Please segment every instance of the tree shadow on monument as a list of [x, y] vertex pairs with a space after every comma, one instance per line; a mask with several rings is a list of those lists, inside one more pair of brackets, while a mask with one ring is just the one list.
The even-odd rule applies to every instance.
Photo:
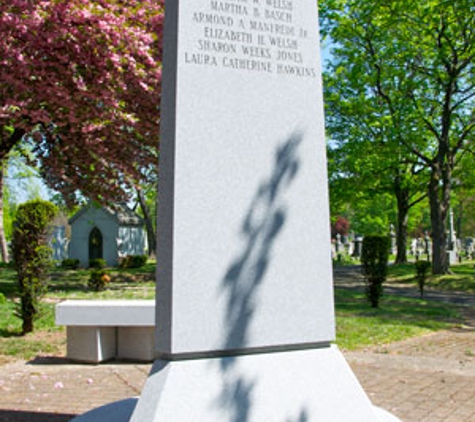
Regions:
[[[270, 264], [272, 250], [286, 222], [287, 210], [283, 194], [289, 189], [299, 170], [300, 164], [298, 150], [303, 138], [302, 132], [295, 132], [276, 150], [273, 170], [268, 180], [261, 183], [242, 222], [241, 235], [244, 239], [244, 245], [238, 257], [232, 262], [222, 280], [222, 292], [226, 297], [226, 308], [228, 325], [227, 334], [223, 344], [223, 349], [229, 351], [238, 351], [248, 347], [249, 331], [259, 299], [259, 290], [265, 280], [265, 276]], [[218, 405], [231, 413], [233, 422], [245, 422], [249, 420], [252, 403], [252, 396], [256, 381], [239, 373], [239, 369], [235, 365], [236, 359], [231, 356], [220, 360], [220, 369], [223, 374], [224, 383], [223, 390], [218, 400]], [[305, 412], [298, 421], [306, 422]]]
[[287, 419], [286, 422], [308, 422], [309, 420], [309, 418], [308, 413], [306, 409], [302, 409], [304, 410], [301, 410], [297, 418], [298, 419]]

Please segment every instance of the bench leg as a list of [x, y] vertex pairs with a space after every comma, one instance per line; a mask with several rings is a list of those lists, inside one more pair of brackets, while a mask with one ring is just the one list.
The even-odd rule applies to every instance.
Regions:
[[155, 327], [118, 327], [117, 332], [117, 355], [119, 358], [142, 361], [149, 362], [153, 361], [154, 357], [154, 349]]
[[97, 363], [114, 358], [116, 355], [116, 327], [100, 327], [78, 326], [67, 326], [67, 357], [73, 360], [92, 363]]

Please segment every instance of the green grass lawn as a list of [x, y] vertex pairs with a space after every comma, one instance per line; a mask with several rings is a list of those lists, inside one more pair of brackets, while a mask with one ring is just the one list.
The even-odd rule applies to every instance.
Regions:
[[[450, 269], [452, 274], [444, 275], [435, 275], [429, 274], [426, 283], [426, 288], [433, 288], [444, 291], [459, 291], [467, 293], [475, 293], [475, 262], [469, 261], [464, 263], [453, 265]], [[395, 265], [389, 265], [388, 282], [409, 283], [416, 285], [415, 277], [416, 271], [414, 263], [409, 264]]]
[[15, 303], [7, 299], [5, 304], [0, 304], [0, 364], [5, 360], [5, 356], [16, 357], [29, 360], [38, 355], [52, 355], [61, 352], [65, 345], [65, 340], [64, 327], [56, 326], [54, 322], [54, 303], [42, 303], [40, 309], [39, 316], [35, 323], [35, 332], [24, 336], [20, 336], [21, 328], [21, 320], [15, 316]]
[[354, 350], [371, 346], [378, 346], [439, 330], [451, 328], [460, 323], [460, 316], [457, 310], [452, 306], [415, 299], [405, 298], [392, 295], [386, 295], [382, 297], [379, 308], [375, 309], [370, 307], [364, 294], [349, 290], [341, 289], [335, 289], [337, 340], [339, 347], [345, 350]]
[[[48, 292], [42, 302], [40, 317], [36, 323], [34, 332], [25, 336], [21, 336], [21, 320], [14, 316], [17, 299], [15, 273], [13, 269], [0, 267], [0, 362], [8, 360], [8, 356], [30, 360], [39, 355], [64, 355], [65, 341], [65, 328], [54, 325], [54, 305], [60, 301], [70, 299], [153, 299], [155, 294], [155, 265], [151, 263], [140, 269], [128, 270], [110, 269], [112, 280], [104, 292], [92, 292], [87, 287], [89, 270], [56, 270], [52, 274]], [[409, 299], [393, 296], [383, 296], [380, 309], [372, 309], [362, 293], [336, 288], [335, 296], [337, 323], [337, 343], [343, 350], [353, 350], [374, 345], [380, 345], [442, 329], [450, 328], [459, 321], [458, 311], [453, 307], [416, 299]], [[415, 270], [410, 266], [391, 269], [391, 279], [410, 283]], [[466, 277], [472, 277], [467, 267], [468, 275], [460, 271], [458, 284]], [[6, 297], [3, 301], [1, 294]], [[474, 280], [469, 281], [475, 284]]]
[[139, 269], [110, 269], [111, 281], [108, 285], [106, 290], [99, 292], [94, 292], [88, 289], [87, 285], [89, 270], [66, 270], [58, 269], [52, 272], [47, 295], [43, 298], [38, 319], [35, 323], [35, 329], [33, 333], [21, 337], [21, 319], [15, 316], [15, 311], [18, 301], [15, 271], [9, 267], [0, 267], [0, 363], [6, 360], [5, 356], [15, 357], [25, 359], [31, 359], [38, 355], [52, 355], [64, 353], [65, 339], [65, 327], [56, 326], [54, 320], [54, 308], [58, 302], [68, 299], [99, 299], [103, 300], [112, 299], [153, 299], [155, 295], [155, 266], [152, 262]]

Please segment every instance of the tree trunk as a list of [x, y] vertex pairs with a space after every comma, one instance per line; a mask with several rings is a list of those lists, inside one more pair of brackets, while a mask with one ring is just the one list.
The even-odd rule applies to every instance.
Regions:
[[397, 214], [396, 237], [396, 244], [397, 252], [395, 262], [397, 264], [407, 263], [407, 232], [408, 218], [410, 206], [409, 199], [409, 190], [401, 186], [398, 178], [396, 178], [395, 189], [398, 213]]
[[147, 206], [143, 192], [141, 189], [136, 189], [139, 202], [141, 209], [143, 213], [146, 227], [148, 244], [148, 252], [149, 256], [155, 255], [156, 251], [156, 235], [150, 213], [148, 206]]
[[0, 251], [3, 262], [7, 263], [10, 261], [7, 243], [5, 235], [3, 219], [3, 195], [4, 179], [4, 175], [5, 159], [2, 161], [0, 161]]
[[29, 314], [23, 316], [22, 329], [22, 335], [26, 335], [27, 334], [33, 332], [34, 326], [34, 320], [33, 315]]
[[398, 210], [396, 233], [396, 243], [397, 253], [395, 261], [396, 264], [402, 264], [407, 262], [407, 231], [408, 223], [409, 209]]
[[450, 204], [450, 171], [446, 171], [443, 176], [438, 167], [432, 169], [428, 192], [430, 211], [432, 235], [432, 268], [433, 274], [447, 274], [449, 271], [449, 262], [447, 258], [447, 238], [446, 227], [448, 211]]
[[[20, 289], [22, 292], [20, 297], [21, 301], [20, 305], [21, 307], [22, 329], [22, 334], [24, 335], [33, 332], [34, 326], [34, 318], [36, 314], [36, 310], [33, 302], [33, 297], [31, 291], [28, 291], [28, 287], [24, 285], [29, 283], [24, 281], [19, 281]], [[19, 279], [22, 276], [18, 275]]]

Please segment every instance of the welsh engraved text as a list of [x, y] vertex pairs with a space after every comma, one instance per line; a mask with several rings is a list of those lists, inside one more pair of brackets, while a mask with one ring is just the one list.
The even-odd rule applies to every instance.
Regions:
[[192, 47], [188, 48], [184, 53], [182, 58], [187, 65], [202, 66], [257, 72], [302, 78], [314, 78], [318, 75], [315, 66], [315, 57], [306, 57], [303, 53], [303, 44], [308, 41], [308, 29], [300, 27], [295, 21], [297, 0], [207, 0], [207, 9], [193, 12], [191, 18], [192, 24], [197, 26], [200, 35]]

